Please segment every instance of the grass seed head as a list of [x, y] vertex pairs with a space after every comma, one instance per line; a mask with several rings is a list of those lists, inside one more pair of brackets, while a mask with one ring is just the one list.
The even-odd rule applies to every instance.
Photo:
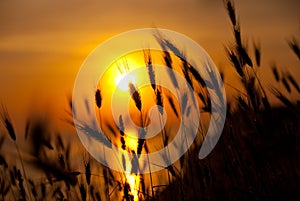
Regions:
[[280, 80], [280, 76], [276, 66], [274, 64], [272, 67], [272, 71], [275, 79], [278, 83]]
[[141, 111], [142, 105], [141, 98], [140, 94], [134, 84], [130, 82], [129, 84], [128, 84], [131, 96], [132, 100], [133, 99], [138, 110]]
[[102, 100], [101, 91], [98, 89], [97, 88], [95, 95], [95, 99], [97, 107], [100, 109], [102, 104]]

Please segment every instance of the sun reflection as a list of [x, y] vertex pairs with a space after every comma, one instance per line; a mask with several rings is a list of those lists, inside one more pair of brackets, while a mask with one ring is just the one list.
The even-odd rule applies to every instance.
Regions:
[[134, 151], [136, 152], [136, 149], [138, 145], [138, 141], [137, 138], [129, 134], [131, 133], [127, 132], [127, 135], [125, 137], [126, 147], [130, 150], [128, 150], [129, 152]]
[[[139, 175], [132, 173], [131, 174], [132, 166], [132, 155], [129, 154], [127, 159], [126, 162], [126, 171], [125, 169], [126, 175], [126, 180], [130, 187], [131, 195], [133, 196], [134, 200], [134, 201], [138, 201], [139, 199], [139, 191], [140, 179]], [[125, 140], [127, 149], [131, 154], [133, 150], [135, 153], [138, 145], [138, 139], [130, 136], [125, 136]]]
[[138, 194], [139, 192], [138, 187], [139, 189], [139, 184], [140, 180], [139, 175], [132, 174], [128, 173], [126, 173], [126, 178], [128, 183], [130, 187], [131, 193], [134, 199], [134, 201], [138, 201], [139, 199]]

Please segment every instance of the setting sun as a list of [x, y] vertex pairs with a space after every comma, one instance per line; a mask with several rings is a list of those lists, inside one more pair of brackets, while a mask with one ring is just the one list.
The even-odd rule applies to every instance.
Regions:
[[135, 84], [136, 82], [136, 77], [134, 75], [130, 74], [121, 74], [117, 77], [116, 78], [116, 83], [117, 87], [123, 91], [128, 91], [129, 89], [128, 84], [131, 83]]

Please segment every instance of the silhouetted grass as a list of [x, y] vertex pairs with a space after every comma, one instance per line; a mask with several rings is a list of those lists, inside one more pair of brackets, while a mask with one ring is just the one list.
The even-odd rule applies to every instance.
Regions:
[[[125, 174], [115, 172], [97, 162], [87, 153], [78, 156], [79, 145], [74, 145], [62, 132], [53, 132], [49, 127], [49, 122], [47, 118], [27, 118], [24, 133], [16, 133], [13, 123], [5, 106], [3, 104], [0, 112], [2, 125], [8, 135], [0, 134], [0, 200], [123, 200], [130, 201], [134, 199], [133, 190], [138, 191], [139, 200], [276, 200], [300, 200], [300, 194], [298, 188], [300, 184], [299, 140], [300, 88], [297, 80], [289, 72], [279, 72], [278, 66], [272, 65], [271, 71], [277, 84], [268, 89], [274, 97], [283, 104], [279, 107], [270, 104], [263, 81], [259, 77], [257, 73], [262, 66], [261, 49], [260, 43], [253, 43], [253, 57], [249, 52], [249, 48], [242, 35], [241, 23], [236, 15], [236, 9], [232, 1], [224, 0], [225, 6], [231, 23], [233, 35], [233, 42], [226, 46], [226, 52], [231, 65], [240, 81], [242, 89], [238, 93], [233, 101], [228, 103], [227, 116], [223, 133], [214, 151], [206, 159], [198, 160], [198, 152], [202, 142], [199, 138], [205, 135], [206, 125], [201, 121], [197, 139], [188, 151], [180, 160], [158, 172], [138, 176], [140, 183], [137, 189], [132, 189]], [[173, 71], [176, 71], [184, 77], [198, 96], [196, 102], [203, 113], [210, 115], [211, 111], [211, 98], [208, 92], [206, 84], [195, 68], [187, 62], [186, 54], [180, 50], [170, 41], [157, 32], [156, 37], [163, 50], [161, 53], [162, 61], [167, 67], [168, 78], [176, 90], [180, 91], [180, 87]], [[157, 85], [157, 76], [154, 71], [151, 50], [144, 50], [144, 58], [151, 84], [151, 95], [155, 95], [154, 101], [159, 107], [159, 113], [163, 115], [163, 109], [168, 109], [180, 120], [184, 114], [189, 114], [189, 109], [187, 92], [178, 93], [179, 101], [162, 87]], [[110, 124], [100, 112], [105, 96], [98, 88], [95, 93], [95, 107], [99, 112], [100, 123], [105, 122], [106, 127], [115, 137], [123, 150], [131, 154], [131, 175], [138, 175], [137, 164], [141, 153], [149, 154], [156, 148], [157, 144], [151, 144], [150, 140], [138, 139], [137, 146], [133, 151], [126, 143], [126, 128], [124, 128], [124, 117], [120, 115], [118, 125]], [[141, 120], [140, 126], [145, 126], [143, 111], [148, 110], [143, 102], [143, 97], [152, 97], [147, 93], [140, 93], [139, 89], [133, 83], [129, 83], [129, 92], [139, 115]], [[103, 133], [97, 131], [86, 122], [76, 121], [78, 127], [90, 136], [107, 146], [111, 146], [111, 140]], [[161, 132], [163, 147], [167, 146], [172, 139], [174, 131], [165, 125]], [[287, 43], [299, 59], [299, 46], [295, 38]], [[19, 148], [17, 141], [22, 134], [29, 148]], [[10, 159], [14, 157], [14, 150], [8, 149], [9, 143], [14, 143], [18, 161]], [[125, 155], [122, 155], [122, 165], [125, 171], [127, 165]], [[70, 109], [73, 113], [76, 120], [75, 109], [69, 100]], [[168, 162], [172, 153], [161, 156]], [[148, 130], [139, 129], [140, 135], [145, 136]], [[33, 170], [35, 174], [27, 177], [29, 171]], [[73, 120], [68, 120], [69, 125], [75, 126]], [[298, 96], [290, 98], [294, 91]], [[130, 67], [126, 65], [126, 72]], [[279, 90], [283, 85], [283, 91]]]

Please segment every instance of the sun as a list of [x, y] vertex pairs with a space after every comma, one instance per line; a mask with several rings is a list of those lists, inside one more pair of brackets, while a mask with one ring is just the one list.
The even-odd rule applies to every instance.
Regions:
[[128, 84], [130, 83], [135, 84], [136, 82], [136, 76], [133, 76], [135, 75], [128, 73], [130, 74], [120, 74], [120, 75], [116, 77], [115, 82], [116, 80], [116, 84], [119, 89], [123, 91], [128, 91], [129, 89]]

